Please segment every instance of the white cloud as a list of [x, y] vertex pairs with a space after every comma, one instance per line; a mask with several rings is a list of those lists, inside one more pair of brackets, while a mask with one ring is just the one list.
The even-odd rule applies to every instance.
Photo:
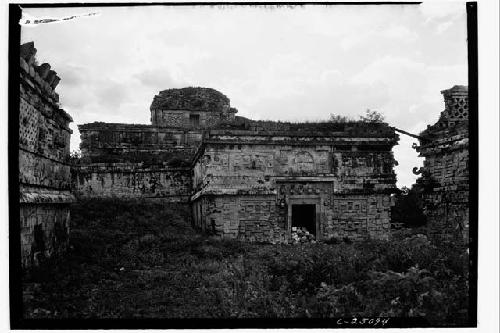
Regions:
[[399, 45], [403, 45], [413, 43], [418, 37], [417, 33], [404, 26], [396, 25], [391, 25], [385, 28], [380, 26], [376, 29], [372, 29], [365, 31], [360, 31], [358, 30], [356, 34], [348, 34], [343, 37], [340, 42], [342, 49], [347, 51], [357, 47], [365, 47], [375, 42], [379, 45], [384, 47], [388, 44], [398, 43]]
[[381, 32], [382, 36], [389, 38], [397, 39], [397, 40], [409, 42], [414, 41], [418, 36], [416, 32], [415, 31], [411, 31], [408, 27], [400, 26], [393, 26], [388, 28]]
[[453, 24], [453, 22], [451, 21], [445, 21], [447, 22], [443, 22], [438, 25], [436, 30], [438, 34], [441, 34], [451, 27]]
[[[239, 109], [239, 115], [261, 119], [306, 120], [326, 119], [333, 113], [356, 117], [369, 108], [381, 111], [392, 124], [406, 130], [417, 132], [436, 120], [444, 106], [439, 91], [457, 84], [466, 84], [467, 77], [465, 27], [465, 5], [445, 4], [436, 7], [425, 1], [423, 5], [387, 6], [338, 6], [250, 7], [246, 6], [200, 7], [170, 7], [166, 6], [97, 8], [101, 16], [22, 30], [22, 41], [35, 40], [40, 62], [49, 62], [62, 78], [58, 89], [63, 107], [72, 115], [76, 124], [95, 121], [149, 123], [149, 106], [154, 95], [164, 89], [189, 85], [214, 87], [229, 97], [233, 106]], [[394, 153], [399, 161], [400, 184], [408, 185], [412, 178], [410, 166], [419, 163], [408, 141], [404, 139]], [[96, 8], [31, 8], [27, 11], [34, 16], [63, 16], [88, 12]], [[80, 134], [76, 131], [72, 137], [72, 149], [76, 148]]]
[[465, 10], [465, 2], [457, 1], [425, 1], [418, 7], [425, 19], [426, 24], [435, 20], [446, 18], [455, 18], [464, 14]]

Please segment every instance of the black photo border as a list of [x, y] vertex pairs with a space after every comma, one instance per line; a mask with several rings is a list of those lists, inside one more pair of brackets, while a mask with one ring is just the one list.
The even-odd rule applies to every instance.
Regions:
[[[23, 319], [22, 282], [19, 203], [19, 167], [18, 158], [19, 136], [19, 71], [20, 21], [23, 8], [97, 7], [149, 6], [153, 5], [176, 6], [213, 6], [228, 5], [243, 6], [276, 5], [291, 6], [312, 5], [417, 5], [421, 2], [389, 2], [219, 2], [129, 3], [35, 3], [9, 4], [8, 95], [8, 145], [9, 227], [9, 273], [10, 321], [11, 329], [198, 329], [231, 328], [370, 328], [352, 322], [352, 318], [318, 319], [314, 318], [304, 319], [161, 319]], [[470, 239], [469, 310], [469, 323], [461, 327], [477, 327], [477, 284], [478, 240], [478, 144], [478, 62], [477, 39], [477, 2], [466, 2], [467, 24], [468, 72], [469, 106], [469, 147], [470, 151], [469, 170], [469, 235]], [[391, 318], [385, 328], [404, 328], [433, 327], [423, 318]]]

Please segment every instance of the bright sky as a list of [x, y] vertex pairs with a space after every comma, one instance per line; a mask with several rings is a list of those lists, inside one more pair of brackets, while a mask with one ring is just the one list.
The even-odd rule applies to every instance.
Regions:
[[[167, 6], [27, 9], [25, 13], [38, 18], [60, 18], [71, 15], [98, 12], [98, 16], [83, 17], [57, 23], [22, 28], [22, 42], [34, 41], [39, 63], [48, 62], [62, 79], [57, 89], [62, 107], [74, 118], [71, 150], [79, 149], [79, 134], [76, 125], [95, 121], [149, 124], [151, 100], [160, 90], [189, 86], [213, 87], [225, 94], [239, 111], [238, 115], [256, 119], [287, 120], [325, 120], [332, 113], [357, 117], [369, 108], [382, 112], [391, 125], [416, 134], [435, 122], [444, 108], [441, 91], [456, 84], [467, 85], [466, 15], [464, 2], [425, 2], [421, 5], [321, 6], [286, 7], [212, 6], [171, 7]], [[411, 169], [422, 164], [411, 145], [415, 140], [401, 134], [400, 143], [394, 150], [397, 161], [398, 186], [410, 186], [416, 178]]]

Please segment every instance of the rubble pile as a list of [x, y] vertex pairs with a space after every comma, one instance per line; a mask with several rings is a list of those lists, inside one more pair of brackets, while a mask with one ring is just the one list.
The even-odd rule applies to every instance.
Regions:
[[315, 236], [311, 233], [304, 227], [292, 227], [291, 238], [291, 242], [292, 244], [305, 243], [316, 243], [316, 241]]

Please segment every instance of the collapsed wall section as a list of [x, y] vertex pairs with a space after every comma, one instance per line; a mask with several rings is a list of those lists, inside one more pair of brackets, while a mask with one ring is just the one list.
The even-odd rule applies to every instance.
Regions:
[[428, 225], [428, 232], [432, 237], [443, 238], [456, 238], [468, 241], [469, 217], [469, 129], [468, 87], [464, 86], [455, 86], [450, 89], [442, 91], [445, 102], [445, 109], [441, 114], [438, 122], [431, 126], [421, 133], [420, 146], [416, 147], [421, 156], [425, 158], [424, 165], [419, 171], [422, 176], [416, 182], [422, 190], [422, 194], [424, 205], [424, 212], [427, 217]]
[[224, 237], [258, 241], [286, 242], [290, 240], [292, 227], [305, 225], [318, 240], [336, 238], [364, 239], [368, 238], [388, 239], [390, 234], [390, 221], [391, 193], [396, 191], [396, 178], [393, 168], [395, 161], [391, 150], [399, 137], [386, 124], [371, 124], [347, 123], [343, 124], [300, 124], [300, 129], [284, 123], [282, 129], [267, 130], [262, 124], [247, 124], [245, 129], [225, 128], [208, 132], [195, 158], [193, 184], [195, 193], [192, 197], [194, 223], [198, 228]]
[[70, 224], [69, 203], [73, 202], [74, 198], [70, 191], [70, 167], [68, 163], [71, 131], [68, 124], [73, 120], [64, 110], [60, 109], [58, 103], [59, 97], [55, 90], [60, 79], [47, 63], [38, 66], [35, 58], [36, 50], [33, 43], [22, 44], [20, 50], [20, 93], [19, 116], [19, 167], [21, 242], [21, 255], [23, 268], [28, 268], [39, 264], [45, 259], [55, 254], [61, 253], [66, 249]]

